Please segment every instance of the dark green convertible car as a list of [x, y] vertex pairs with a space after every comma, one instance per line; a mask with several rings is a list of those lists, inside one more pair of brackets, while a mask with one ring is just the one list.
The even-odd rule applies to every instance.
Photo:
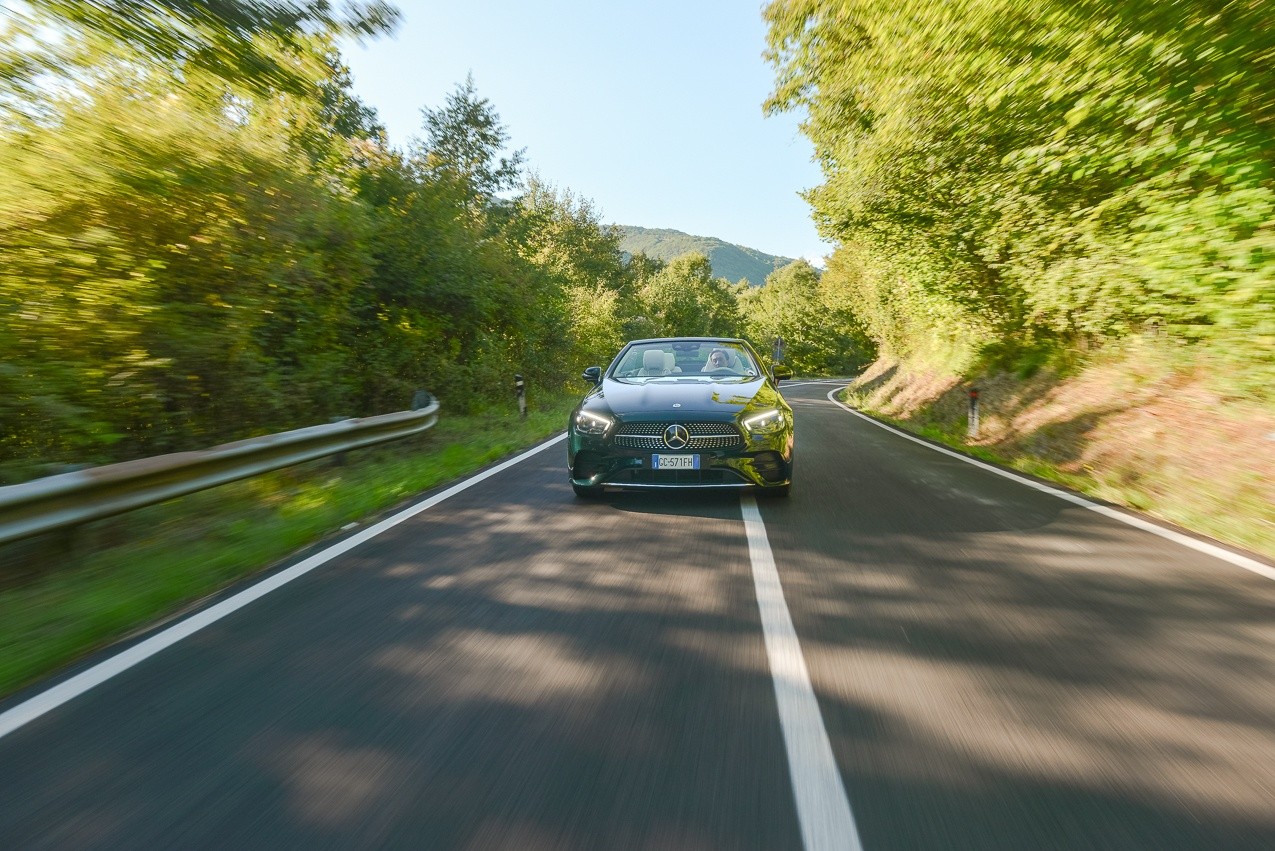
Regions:
[[582, 377], [593, 385], [572, 413], [568, 425], [568, 464], [570, 481], [577, 496], [594, 497], [607, 488], [758, 488], [775, 495], [788, 495], [792, 481], [794, 432], [792, 411], [778, 391], [777, 382], [792, 375], [782, 364], [767, 372], [754, 349], [745, 340], [730, 338], [666, 338], [630, 341], [604, 372], [596, 366], [586, 369]]

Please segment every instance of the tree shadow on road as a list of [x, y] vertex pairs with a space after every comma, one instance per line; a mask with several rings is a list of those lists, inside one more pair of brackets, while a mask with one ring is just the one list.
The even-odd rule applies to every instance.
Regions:
[[[93, 703], [74, 704], [56, 722], [81, 729], [50, 744], [31, 737], [0, 770], [0, 820], [14, 845], [182, 844], [565, 848], [784, 848], [801, 846], [736, 497], [630, 496], [579, 505], [564, 482], [491, 493], [471, 491], [363, 545], [331, 565], [150, 661], [144, 676], [103, 685]], [[1269, 807], [1275, 752], [1272, 592], [1253, 577], [1220, 577], [1087, 512], [1044, 496], [1008, 496], [1002, 485], [972, 487], [946, 468], [899, 476], [890, 492], [866, 455], [858, 464], [808, 469], [792, 500], [763, 503], [766, 526], [834, 749], [867, 848], [1275, 847], [1275, 819]]]

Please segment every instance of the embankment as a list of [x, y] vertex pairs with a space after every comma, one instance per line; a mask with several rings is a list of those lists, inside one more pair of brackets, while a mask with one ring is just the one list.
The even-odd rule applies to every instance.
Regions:
[[[846, 402], [917, 433], [1116, 504], [1131, 507], [1196, 532], [1275, 557], [1275, 410], [1256, 399], [1217, 391], [1208, 375], [1162, 368], [1139, 357], [1111, 357], [1064, 375], [1044, 370], [1028, 378], [1004, 373], [959, 376], [934, 372], [889, 360], [879, 360], [857, 379], [846, 394]], [[979, 389], [980, 425], [977, 437], [967, 436], [968, 390]]]

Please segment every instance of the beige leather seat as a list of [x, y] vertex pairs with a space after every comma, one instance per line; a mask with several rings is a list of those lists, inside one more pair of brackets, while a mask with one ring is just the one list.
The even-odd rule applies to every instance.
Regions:
[[[667, 374], [665, 367], [666, 360], [665, 353], [658, 350], [648, 350], [643, 353], [643, 367], [636, 373], [640, 376], [662, 376]], [[673, 357], [670, 353], [669, 357]]]
[[664, 367], [666, 374], [674, 374], [681, 373], [682, 370], [676, 365], [676, 357], [674, 353], [669, 352], [664, 355]]

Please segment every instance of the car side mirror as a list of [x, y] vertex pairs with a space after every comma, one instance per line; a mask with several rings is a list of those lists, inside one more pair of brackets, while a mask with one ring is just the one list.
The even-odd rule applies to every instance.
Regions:
[[601, 368], [598, 366], [591, 366], [586, 369], [581, 376], [583, 380], [595, 385], [600, 384], [601, 380]]
[[794, 376], [791, 368], [785, 364], [778, 363], [772, 365], [771, 371], [772, 379], [776, 382], [783, 380], [790, 379]]

